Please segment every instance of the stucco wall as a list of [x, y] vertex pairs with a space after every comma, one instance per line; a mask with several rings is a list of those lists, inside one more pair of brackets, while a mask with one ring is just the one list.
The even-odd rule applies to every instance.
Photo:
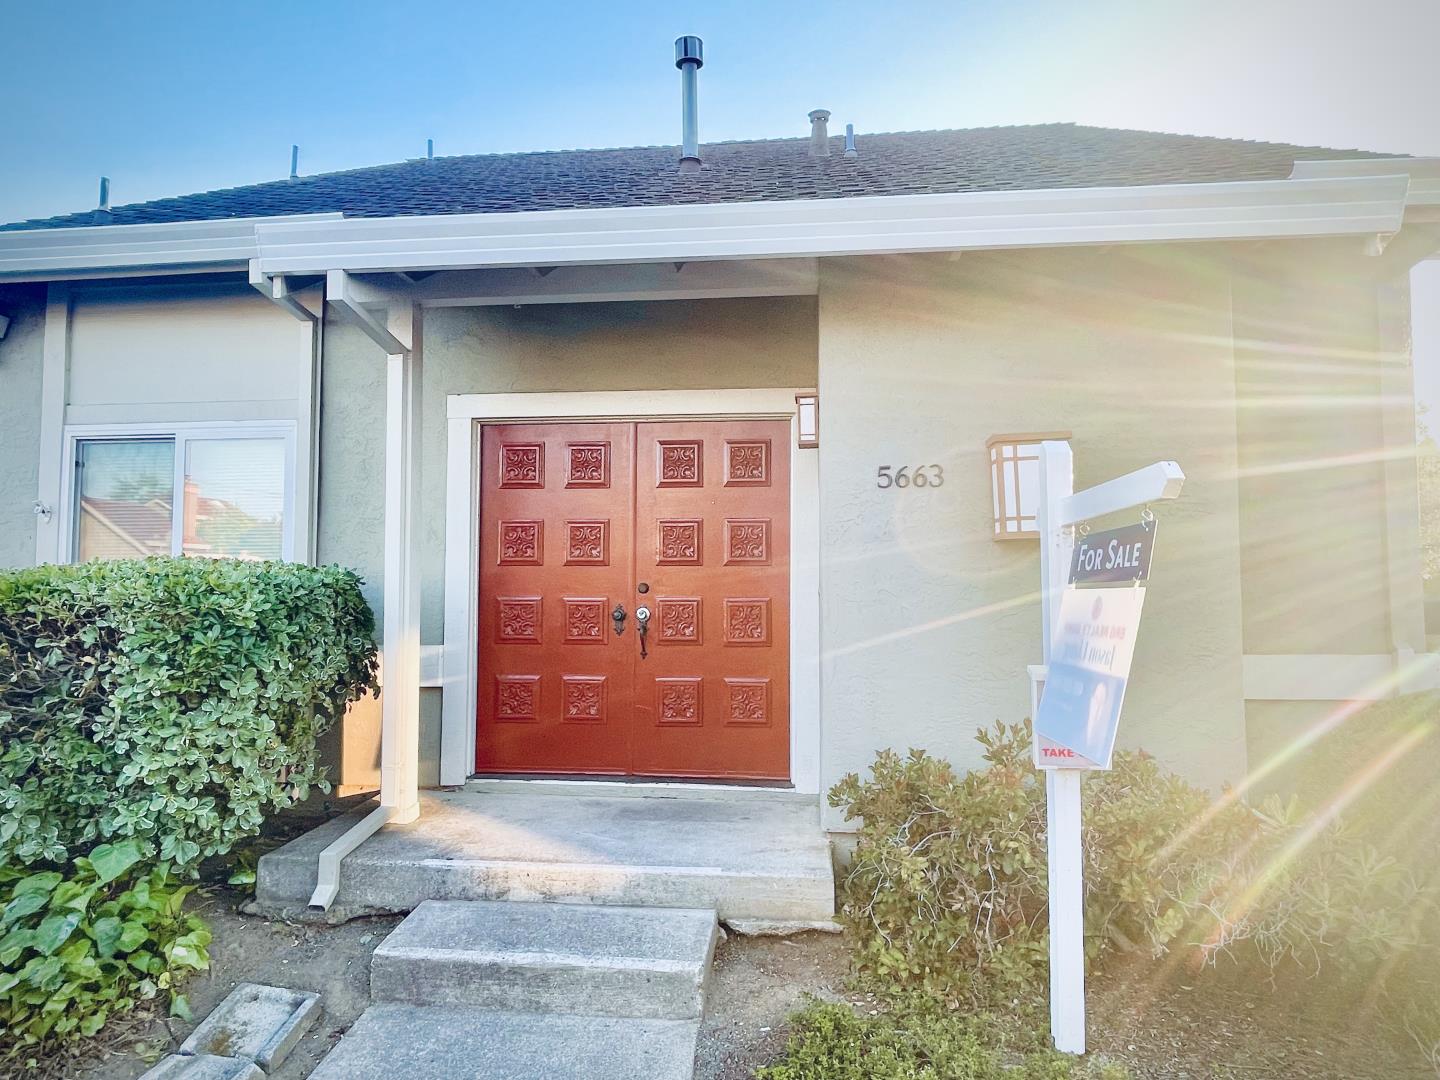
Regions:
[[[824, 784], [867, 765], [879, 747], [924, 747], [963, 766], [979, 762], [973, 732], [997, 719], [1016, 721], [1029, 712], [1025, 663], [1040, 661], [1037, 544], [990, 539], [991, 505], [985, 443], [991, 433], [1072, 430], [1077, 486], [1083, 487], [1165, 457], [1180, 461], [1188, 476], [1182, 500], [1155, 508], [1160, 524], [1157, 556], [1121, 737], [1123, 745], [1143, 746], [1201, 783], [1242, 775], [1245, 765], [1234, 383], [1228, 285], [1207, 248], [1170, 249], [976, 254], [841, 260], [822, 264], [819, 331], [821, 415]], [[879, 490], [877, 466], [942, 464], [944, 487]]]
[[0, 290], [0, 314], [9, 315], [12, 320], [6, 337], [0, 341], [0, 442], [4, 442], [0, 459], [0, 568], [33, 565], [35, 557], [35, 517], [32, 507], [36, 496], [39, 447], [40, 408], [43, 356], [44, 306], [42, 288]]
[[[432, 309], [425, 313], [424, 338], [422, 481], [422, 640], [428, 644], [443, 641], [443, 606], [446, 430], [445, 399], [450, 394], [663, 389], [711, 389], [814, 385], [816, 375], [815, 298], [763, 298], [704, 301]], [[384, 358], [376, 345], [348, 326], [326, 323], [321, 408], [319, 559], [357, 568], [367, 580], [367, 595], [378, 614], [382, 612], [383, 520]], [[438, 777], [439, 693], [428, 689], [422, 693], [421, 783], [435, 783]]]
[[[1236, 365], [1246, 652], [1255, 653], [1387, 653], [1391, 651], [1384, 470], [1387, 462], [1380, 406], [1382, 363], [1376, 289], [1356, 245], [1311, 244], [1302, 258], [1252, 258], [1235, 264]], [[1420, 582], [1414, 582], [1417, 609]]]
[[[1373, 281], [1372, 261], [1352, 242], [1315, 242], [1237, 259], [1234, 267], [1244, 639], [1248, 654], [1392, 654], [1397, 647], [1425, 651], [1422, 584], [1418, 562], [1415, 462], [1406, 452], [1414, 440], [1414, 392], [1409, 339], [1408, 292], [1403, 281], [1382, 286]], [[1329, 730], [1354, 711], [1347, 702], [1262, 700], [1246, 702], [1250, 767], [1265, 776], [1264, 785], [1283, 788], [1311, 754], [1328, 752], [1323, 743], [1307, 748], [1315, 733]], [[1364, 712], [1343, 723], [1366, 723]], [[1387, 435], [1384, 409], [1394, 414]]]

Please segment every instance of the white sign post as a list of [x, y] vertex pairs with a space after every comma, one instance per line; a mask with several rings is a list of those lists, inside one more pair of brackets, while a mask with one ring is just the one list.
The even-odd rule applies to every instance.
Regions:
[[[1051, 1036], [1058, 1051], [1076, 1054], [1085, 1053], [1084, 952], [1084, 897], [1081, 813], [1081, 768], [1046, 769]], [[1051, 645], [1070, 571], [1075, 526], [1096, 517], [1178, 497], [1185, 476], [1176, 462], [1162, 461], [1078, 493], [1073, 490], [1073, 455], [1068, 442], [1044, 441], [1040, 448], [1040, 498], [1037, 523], [1041, 540], [1042, 646], [1045, 665], [1050, 663]]]

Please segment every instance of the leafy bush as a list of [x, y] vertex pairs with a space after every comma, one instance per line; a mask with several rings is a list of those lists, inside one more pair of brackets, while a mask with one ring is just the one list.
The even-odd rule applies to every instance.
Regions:
[[0, 864], [60, 863], [98, 843], [135, 838], [145, 854], [187, 870], [259, 829], [265, 813], [304, 797], [323, 781], [315, 741], [375, 679], [374, 619], [350, 570], [269, 562], [156, 558], [25, 569], [0, 574]]
[[[1087, 777], [1084, 814], [1087, 952], [1092, 959], [1111, 947], [1160, 954], [1183, 947], [1193, 964], [1215, 963], [1221, 956], [1258, 965], [1270, 975], [1332, 971], [1352, 986], [1374, 989], [1375, 981], [1434, 961], [1437, 946], [1420, 932], [1435, 923], [1435, 892], [1394, 860], [1347, 832], [1339, 821], [1302, 816], [1297, 803], [1271, 798], [1257, 810], [1228, 795], [1216, 800], [1165, 771], [1144, 754], [1120, 753], [1112, 771]], [[857, 935], [857, 968], [881, 987], [919, 988], [953, 1001], [1037, 988], [1044, 983], [1047, 959], [1044, 781], [1030, 763], [1028, 726], [1003, 724], [979, 735], [989, 766], [958, 777], [948, 764], [915, 750], [905, 760], [888, 750], [877, 757], [870, 780], [848, 775], [830, 793], [831, 802], [861, 820], [858, 849], [843, 885], [843, 913]]]
[[1097, 1060], [1082, 1062], [1032, 1044], [1027, 1047], [1007, 1047], [997, 1024], [985, 1016], [947, 1012], [922, 999], [908, 997], [878, 1016], [859, 1015], [846, 1004], [814, 1002], [791, 1019], [792, 1030], [785, 1055], [778, 1063], [757, 1070], [755, 1080], [1082, 1080], [1125, 1080], [1126, 1070]]
[[97, 846], [88, 857], [77, 858], [69, 875], [56, 871], [27, 873], [15, 867], [0, 869], [0, 1043], [15, 1054], [48, 1038], [62, 1040], [95, 1034], [112, 1015], [133, 1006], [138, 1001], [169, 993], [174, 1010], [186, 1010], [177, 988], [185, 974], [207, 968], [210, 933], [200, 919], [181, 915], [181, 907], [192, 886], [178, 884], [164, 868], [145, 870], [138, 840]]

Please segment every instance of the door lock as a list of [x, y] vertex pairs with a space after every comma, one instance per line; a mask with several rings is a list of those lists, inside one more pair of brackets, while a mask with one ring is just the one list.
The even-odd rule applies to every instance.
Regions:
[[623, 604], [617, 604], [611, 613], [611, 617], [614, 623], [614, 631], [617, 637], [623, 635], [625, 622], [627, 614]]
[[640, 642], [640, 659], [646, 659], [648, 655], [647, 648], [647, 638], [648, 626], [651, 616], [651, 610], [646, 606], [639, 606], [636, 611], [635, 615]]

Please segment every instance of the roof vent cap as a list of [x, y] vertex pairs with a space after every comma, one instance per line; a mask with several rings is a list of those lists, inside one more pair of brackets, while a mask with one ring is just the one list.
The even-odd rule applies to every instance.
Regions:
[[675, 63], [677, 68], [683, 68], [687, 62], [692, 63], [698, 68], [703, 66], [703, 43], [701, 38], [697, 36], [682, 36], [677, 38], [675, 44], [676, 58]]
[[829, 156], [828, 131], [827, 124], [831, 114], [827, 109], [816, 109], [809, 112], [808, 117], [811, 122], [811, 135], [809, 152], [811, 156]]

